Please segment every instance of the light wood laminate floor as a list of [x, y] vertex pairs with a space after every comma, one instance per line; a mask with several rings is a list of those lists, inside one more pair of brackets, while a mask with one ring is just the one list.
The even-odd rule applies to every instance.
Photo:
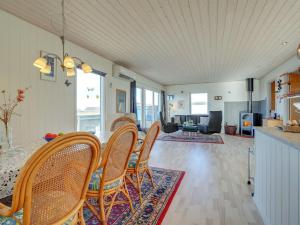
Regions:
[[151, 166], [187, 171], [186, 174], [164, 220], [162, 225], [261, 225], [263, 224], [250, 193], [252, 188], [247, 185], [247, 155], [248, 147], [252, 145], [253, 139], [222, 135], [225, 144], [206, 144], [157, 141], [154, 147], [151, 157]]

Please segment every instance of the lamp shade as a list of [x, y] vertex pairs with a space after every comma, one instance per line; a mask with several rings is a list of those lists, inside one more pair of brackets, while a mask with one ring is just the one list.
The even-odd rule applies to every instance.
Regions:
[[90, 67], [88, 64], [84, 63], [81, 64], [81, 69], [82, 69], [84, 73], [91, 73], [92, 71], [91, 65]]
[[66, 69], [67, 75], [67, 77], [70, 77], [75, 76], [75, 69], [73, 68], [68, 68]]
[[300, 43], [297, 49], [297, 54], [300, 58]]
[[41, 57], [37, 58], [34, 62], [33, 65], [38, 68], [41, 69], [45, 68], [47, 64], [47, 60], [43, 57]]
[[75, 63], [73, 58], [69, 56], [66, 55], [64, 58], [63, 65], [65, 68], [73, 69], [75, 67]]
[[40, 69], [40, 72], [46, 74], [50, 74], [51, 72], [51, 66], [50, 65], [46, 65], [45, 67]]

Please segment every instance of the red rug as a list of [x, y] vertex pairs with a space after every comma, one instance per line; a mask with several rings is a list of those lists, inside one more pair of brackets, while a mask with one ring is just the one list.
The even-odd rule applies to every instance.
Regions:
[[211, 135], [194, 132], [189, 133], [187, 132], [177, 131], [179, 132], [169, 133], [162, 133], [158, 136], [157, 140], [166, 141], [182, 142], [201, 143], [207, 143], [220, 144], [224, 144], [222, 137], [219, 135], [214, 135], [216, 134]]
[[[155, 184], [155, 189], [152, 188], [150, 180], [145, 176], [142, 188], [143, 203], [142, 206], [140, 205], [138, 195], [132, 184], [128, 184], [128, 188], [132, 199], [135, 211], [132, 215], [128, 204], [118, 205], [113, 208], [108, 220], [108, 225], [131, 225], [135, 224], [144, 225], [160, 225], [162, 222], [173, 199], [177, 191], [184, 176], [185, 172], [181, 171], [172, 170], [157, 168], [152, 168], [153, 173], [153, 177]], [[96, 217], [92, 214], [88, 208], [84, 208], [84, 214], [85, 220], [87, 225], [97, 225], [101, 224]], [[124, 196], [120, 195], [119, 197], [120, 201]], [[97, 205], [95, 201], [90, 203]]]

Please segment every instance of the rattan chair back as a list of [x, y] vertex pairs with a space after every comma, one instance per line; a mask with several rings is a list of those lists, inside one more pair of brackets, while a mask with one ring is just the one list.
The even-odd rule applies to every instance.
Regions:
[[161, 122], [157, 121], [155, 122], [154, 122], [148, 131], [143, 143], [143, 144], [140, 151], [139, 162], [142, 162], [148, 160], [150, 156], [151, 151], [155, 142], [160, 131], [160, 123]]
[[135, 124], [135, 120], [127, 116], [122, 116], [118, 118], [113, 121], [111, 126], [110, 131], [114, 131], [121, 127], [122, 126], [126, 125], [127, 124], [131, 123]]
[[[103, 158], [104, 161], [101, 163], [103, 166], [103, 173], [102, 177], [101, 182], [109, 182], [121, 178], [125, 174], [130, 156], [135, 147], [137, 140], [138, 133], [137, 128], [134, 123], [130, 123], [117, 129], [113, 134], [106, 145]], [[99, 185], [102, 187], [105, 185]]]
[[13, 207], [17, 210], [23, 208], [24, 212], [23, 217], [23, 225], [42, 225], [59, 224], [70, 218], [78, 216], [78, 212], [83, 205], [91, 176], [97, 165], [99, 160], [100, 150], [100, 144], [98, 139], [94, 136], [90, 134], [82, 132], [63, 135], [40, 148], [27, 162], [20, 174], [17, 180], [13, 197]]

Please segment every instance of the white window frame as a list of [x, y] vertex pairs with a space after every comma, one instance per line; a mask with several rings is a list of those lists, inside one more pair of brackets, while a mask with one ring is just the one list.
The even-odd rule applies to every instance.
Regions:
[[141, 101], [142, 105], [142, 110], [141, 115], [142, 113], [141, 123], [141, 127], [145, 128], [146, 122], [145, 114], [146, 108], [146, 104], [145, 106], [146, 100], [146, 90], [151, 91], [152, 91], [152, 106], [153, 106], [152, 110], [152, 114], [153, 122], [155, 121], [155, 113], [153, 109], [154, 107], [154, 93], [158, 93], [158, 106], [160, 109], [161, 105], [161, 95], [160, 91], [147, 87], [138, 86], [135, 88], [138, 88], [142, 90], [142, 97]]
[[[100, 131], [105, 131], [106, 124], [105, 123], [106, 114], [105, 107], [106, 96], [105, 81], [105, 77], [99, 75], [100, 77], [100, 113], [101, 117], [100, 126]], [[74, 84], [75, 86], [74, 90], [75, 94], [75, 118], [74, 123], [75, 131], [78, 131], [78, 123], [77, 104], [77, 76], [76, 76]], [[80, 68], [76, 68], [76, 73], [77, 75], [77, 70], [80, 70]], [[98, 75], [97, 73], [96, 75]], [[88, 77], [88, 74], [87, 75]]]
[[193, 114], [192, 111], [192, 95], [195, 94], [206, 94], [206, 98], [207, 96], [206, 101], [207, 109], [206, 113], [201, 113], [204, 114], [208, 114], [208, 110], [209, 112], [208, 107], [208, 93], [206, 92], [192, 92], [194, 93], [190, 93], [190, 114], [193, 115], [200, 115], [198, 114], [193, 113], [195, 114]]
[[[141, 115], [142, 119], [141, 117], [141, 122], [140, 126], [143, 127], [144, 127], [144, 117], [145, 119], [144, 115], [145, 117], [144, 113], [145, 115], [144, 110], [144, 96], [143, 92], [144, 94], [144, 89], [142, 87], [138, 87], [138, 86], [135, 88], [141, 89]], [[136, 116], [138, 116], [137, 114]]]

